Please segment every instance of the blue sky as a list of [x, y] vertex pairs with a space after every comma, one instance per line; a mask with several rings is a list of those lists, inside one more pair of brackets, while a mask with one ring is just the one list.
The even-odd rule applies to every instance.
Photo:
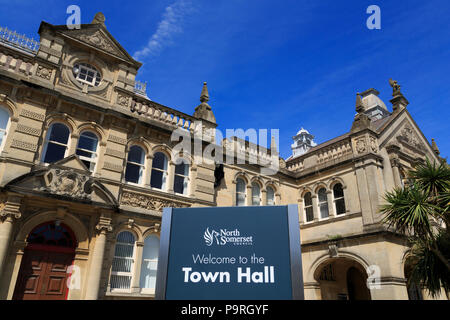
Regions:
[[[435, 138], [443, 156], [447, 157], [450, 146], [449, 132], [450, 110], [450, 25], [450, 2], [446, 0], [346, 1], [318, 0], [225, 0], [97, 1], [67, 1], [1, 0], [0, 25], [37, 38], [37, 31], [41, 20], [54, 24], [65, 24], [67, 18], [66, 9], [71, 3], [80, 6], [82, 23], [89, 23], [98, 10], [105, 14], [107, 28], [131, 55], [143, 63], [137, 79], [148, 82], [148, 95], [153, 100], [192, 115], [198, 103], [203, 81], [207, 81], [213, 110], [220, 128], [280, 128], [280, 150], [283, 157], [289, 157], [292, 137], [302, 127], [309, 129], [318, 144], [346, 132], [351, 128], [354, 114], [355, 94], [372, 87], [380, 91], [380, 97], [390, 109], [391, 89], [388, 78], [397, 79], [410, 103], [408, 109], [428, 139]], [[368, 30], [366, 8], [373, 3], [381, 8], [381, 30]]]

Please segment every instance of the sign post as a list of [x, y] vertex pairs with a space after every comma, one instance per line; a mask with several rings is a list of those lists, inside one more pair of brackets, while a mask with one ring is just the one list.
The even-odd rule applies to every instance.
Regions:
[[199, 300], [211, 299], [218, 300], [253, 300], [304, 299], [300, 241], [300, 234], [297, 205], [282, 206], [216, 207], [192, 208], [165, 208], [163, 212], [156, 289], [156, 299]]

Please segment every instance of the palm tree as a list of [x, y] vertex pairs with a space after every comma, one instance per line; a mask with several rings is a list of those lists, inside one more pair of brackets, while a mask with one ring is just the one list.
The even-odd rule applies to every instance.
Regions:
[[398, 232], [408, 236], [411, 246], [407, 260], [413, 267], [409, 281], [418, 285], [422, 284], [433, 297], [440, 295], [442, 286], [448, 296], [450, 290], [450, 167], [445, 163], [431, 163], [428, 158], [424, 163], [419, 164], [408, 173], [409, 181], [404, 189], [397, 188], [385, 195], [386, 204], [381, 207], [381, 213], [385, 215], [383, 221]]

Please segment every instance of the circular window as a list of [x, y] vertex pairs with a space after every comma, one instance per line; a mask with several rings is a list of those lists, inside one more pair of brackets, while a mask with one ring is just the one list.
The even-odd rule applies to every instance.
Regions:
[[97, 86], [100, 84], [101, 80], [101, 75], [99, 71], [93, 66], [85, 63], [78, 63], [74, 65], [73, 70], [73, 74], [76, 79], [81, 83], [86, 84], [92, 86]]

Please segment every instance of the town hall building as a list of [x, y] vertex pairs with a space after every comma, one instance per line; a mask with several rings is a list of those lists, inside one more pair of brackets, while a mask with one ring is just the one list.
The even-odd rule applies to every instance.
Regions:
[[[425, 291], [407, 284], [410, 268], [404, 261], [409, 246], [405, 237], [392, 231], [383, 223], [379, 208], [387, 191], [402, 187], [408, 170], [426, 158], [442, 162], [436, 143], [427, 140], [407, 109], [408, 103], [396, 81], [391, 81], [393, 95], [389, 107], [378, 97], [378, 90], [370, 89], [356, 95], [356, 116], [348, 121], [345, 134], [320, 144], [314, 143], [314, 136], [303, 128], [293, 137], [292, 154], [287, 160], [279, 157], [276, 144], [264, 149], [237, 137], [230, 142], [215, 141], [214, 131], [221, 119], [216, 119], [206, 83], [201, 87], [200, 104], [192, 107], [192, 114], [184, 113], [148, 99], [145, 85], [135, 80], [142, 63], [133, 59], [108, 31], [103, 14], [98, 13], [90, 24], [82, 24], [79, 30], [42, 22], [38, 31], [41, 40], [37, 42], [5, 28], [0, 28], [0, 299], [154, 299], [162, 207], [222, 206], [260, 206], [298, 204], [299, 214], [305, 299], [327, 299], [429, 299]], [[202, 148], [214, 143], [243, 161], [210, 163], [196, 159], [196, 154], [173, 152], [172, 132], [178, 129], [192, 135], [200, 133]], [[258, 161], [249, 161], [251, 157], [264, 160], [276, 159], [278, 170], [273, 174], [265, 174]], [[376, 276], [377, 286], [369, 288], [366, 284], [369, 276]]]

